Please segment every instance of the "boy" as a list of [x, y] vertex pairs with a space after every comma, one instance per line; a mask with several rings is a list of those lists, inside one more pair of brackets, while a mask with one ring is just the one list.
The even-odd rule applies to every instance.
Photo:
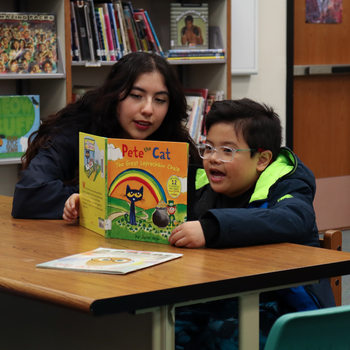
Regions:
[[[173, 230], [169, 239], [171, 244], [180, 247], [196, 248], [205, 246], [213, 248], [224, 248], [285, 242], [296, 243], [318, 247], [319, 240], [313, 205], [315, 190], [315, 180], [311, 171], [288, 148], [280, 148], [282, 130], [279, 118], [272, 108], [248, 99], [215, 102], [206, 118], [207, 140], [199, 152], [205, 168], [197, 170], [194, 216], [197, 220], [184, 223]], [[237, 300], [231, 300], [202, 304], [197, 306], [178, 309], [176, 316], [176, 349], [198, 348], [205, 349], [226, 348], [234, 349], [237, 344]], [[260, 345], [263, 349], [269, 331], [274, 321], [283, 313], [335, 306], [334, 298], [328, 280], [324, 280], [314, 285], [287, 289], [275, 292], [262, 293], [260, 303], [261, 314]]]

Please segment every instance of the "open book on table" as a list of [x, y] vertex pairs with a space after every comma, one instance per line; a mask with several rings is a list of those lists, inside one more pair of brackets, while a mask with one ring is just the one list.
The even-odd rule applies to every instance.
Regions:
[[181, 257], [183, 254], [170, 253], [146, 251], [126, 250], [103, 248], [97, 248], [97, 249], [90, 251], [65, 257], [36, 265], [36, 267], [43, 268], [90, 272], [112, 274], [124, 274], [152, 266]]

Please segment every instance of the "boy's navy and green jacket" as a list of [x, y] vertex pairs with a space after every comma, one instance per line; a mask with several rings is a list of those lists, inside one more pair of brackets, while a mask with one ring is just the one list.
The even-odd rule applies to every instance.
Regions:
[[[319, 238], [313, 205], [316, 188], [314, 175], [289, 148], [281, 148], [277, 159], [273, 162], [263, 171], [246, 201], [245, 208], [229, 207], [230, 199], [213, 191], [203, 169], [197, 169], [196, 180], [194, 211], [190, 214], [190, 218], [201, 222], [206, 240], [206, 246], [212, 248], [224, 248], [279, 243], [286, 242], [319, 247]], [[317, 308], [335, 306], [333, 294], [328, 280], [323, 280], [319, 283], [308, 286], [289, 289], [277, 292], [287, 304], [298, 311]]]

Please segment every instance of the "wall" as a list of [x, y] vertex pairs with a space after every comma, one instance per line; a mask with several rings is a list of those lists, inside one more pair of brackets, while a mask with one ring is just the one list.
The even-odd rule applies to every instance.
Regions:
[[249, 76], [232, 76], [232, 98], [235, 99], [246, 97], [265, 103], [273, 107], [280, 117], [285, 130], [286, 112], [286, 1], [276, 0], [265, 0], [259, 2], [258, 7], [258, 74]]

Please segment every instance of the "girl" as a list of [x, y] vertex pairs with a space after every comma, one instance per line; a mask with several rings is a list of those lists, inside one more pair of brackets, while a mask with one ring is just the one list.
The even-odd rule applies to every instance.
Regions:
[[[190, 163], [201, 163], [195, 145], [183, 125], [187, 118], [187, 104], [182, 88], [171, 66], [160, 55], [140, 52], [135, 52], [125, 56], [116, 63], [102, 86], [87, 92], [77, 102], [68, 105], [57, 113], [48, 117], [34, 134], [30, 137], [27, 151], [23, 157], [23, 166], [19, 181], [16, 186], [14, 195], [12, 215], [17, 218], [37, 218], [58, 219], [62, 217], [62, 211], [67, 200], [73, 194], [79, 192], [78, 183], [78, 137], [79, 131], [105, 137], [120, 138], [147, 139], [151, 140], [188, 142], [190, 146]], [[72, 219], [78, 216], [74, 208], [64, 219]], [[79, 196], [75, 195], [72, 202], [77, 203]]]

